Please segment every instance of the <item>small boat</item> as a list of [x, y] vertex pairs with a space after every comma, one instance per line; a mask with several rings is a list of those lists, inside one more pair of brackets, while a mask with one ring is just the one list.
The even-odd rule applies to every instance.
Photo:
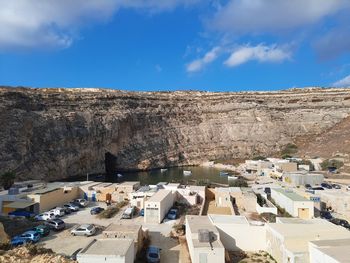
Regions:
[[236, 176], [228, 176], [228, 180], [235, 180], [239, 178]]
[[163, 173], [167, 171], [167, 169], [160, 169], [160, 172]]
[[123, 177], [123, 175], [118, 173], [117, 176], [117, 177], [121, 178], [119, 177]]
[[183, 175], [188, 176], [192, 175], [192, 171], [190, 171], [184, 170], [183, 173]]
[[220, 171], [220, 176], [228, 176], [229, 174], [229, 173], [224, 171]]

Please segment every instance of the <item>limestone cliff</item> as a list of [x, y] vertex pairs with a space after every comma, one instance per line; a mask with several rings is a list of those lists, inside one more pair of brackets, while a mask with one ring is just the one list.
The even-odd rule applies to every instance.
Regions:
[[104, 171], [106, 157], [109, 168], [122, 170], [155, 168], [165, 166], [196, 164], [208, 160], [251, 156], [257, 154], [270, 154], [276, 152], [284, 145], [293, 141], [300, 136], [320, 134], [350, 115], [350, 89], [297, 89], [275, 92], [212, 93], [208, 92], [127, 92], [115, 90], [95, 89], [37, 89], [2, 87], [0, 91], [0, 171], [14, 170], [24, 178], [38, 178], [53, 179]]

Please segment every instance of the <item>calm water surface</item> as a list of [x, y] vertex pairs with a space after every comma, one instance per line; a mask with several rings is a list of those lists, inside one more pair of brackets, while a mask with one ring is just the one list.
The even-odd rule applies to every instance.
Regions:
[[[100, 181], [112, 182], [135, 181], [140, 181], [141, 185], [156, 184], [159, 182], [179, 182], [186, 183], [192, 180], [208, 180], [212, 182], [227, 184], [228, 182], [227, 176], [220, 176], [220, 170], [214, 168], [208, 167], [192, 167], [180, 167], [168, 168], [167, 171], [163, 172], [162, 173], [160, 169], [143, 172], [128, 172], [120, 173], [124, 176], [120, 177], [116, 176], [118, 175], [105, 177], [105, 176], [97, 177], [99, 176], [89, 176], [89, 180]], [[192, 171], [192, 175], [188, 176], [183, 176], [183, 170]], [[82, 180], [86, 180], [86, 177], [83, 177]]]

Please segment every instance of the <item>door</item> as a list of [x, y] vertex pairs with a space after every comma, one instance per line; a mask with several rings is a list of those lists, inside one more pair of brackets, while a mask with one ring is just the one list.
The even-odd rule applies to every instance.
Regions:
[[299, 208], [298, 211], [298, 217], [304, 219], [309, 219], [309, 209], [307, 208]]

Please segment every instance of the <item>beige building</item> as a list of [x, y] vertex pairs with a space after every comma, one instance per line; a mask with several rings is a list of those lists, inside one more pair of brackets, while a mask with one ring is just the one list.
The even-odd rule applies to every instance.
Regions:
[[350, 239], [343, 239], [339, 240], [337, 239], [335, 240], [322, 240], [310, 241], [309, 244], [310, 262], [321, 263], [339, 263], [350, 262]]
[[172, 207], [175, 200], [175, 194], [177, 193], [174, 193], [170, 190], [160, 189], [158, 192], [148, 199], [145, 203], [144, 218], [144, 222], [147, 223], [161, 223], [165, 216], [168, 212], [171, 207]]
[[[256, 212], [257, 197], [251, 188], [230, 187], [226, 188], [220, 187], [221, 188], [216, 188], [215, 195], [215, 203], [217, 207], [230, 207], [233, 211], [233, 206], [236, 205], [239, 210], [249, 212]], [[234, 210], [233, 213], [231, 214], [234, 214]]]
[[49, 210], [55, 207], [64, 205], [64, 204], [82, 196], [82, 192], [78, 186], [74, 184], [57, 183], [57, 184], [54, 183], [42, 189], [33, 192], [27, 195], [29, 199], [39, 204], [39, 213], [44, 212]]
[[207, 216], [186, 216], [186, 238], [189, 251], [192, 263], [208, 263], [212, 262], [217, 263], [225, 263], [225, 249], [223, 245], [220, 240], [220, 233]]
[[272, 255], [277, 262], [286, 263], [306, 263], [310, 262], [314, 263], [316, 261], [310, 261], [309, 246], [309, 241], [332, 240], [341, 240], [350, 238], [350, 232], [346, 229], [340, 226], [335, 225], [325, 220], [319, 219], [304, 220], [296, 218], [281, 218], [276, 221], [276, 223], [271, 223], [267, 224], [266, 232], [267, 246], [267, 252]]
[[134, 242], [134, 250], [135, 256], [136, 258], [136, 254], [142, 250], [144, 242], [144, 233], [142, 229], [141, 225], [134, 224], [132, 225], [124, 225], [111, 223], [103, 232], [104, 239], [105, 238], [111, 238], [128, 239], [132, 239]]

